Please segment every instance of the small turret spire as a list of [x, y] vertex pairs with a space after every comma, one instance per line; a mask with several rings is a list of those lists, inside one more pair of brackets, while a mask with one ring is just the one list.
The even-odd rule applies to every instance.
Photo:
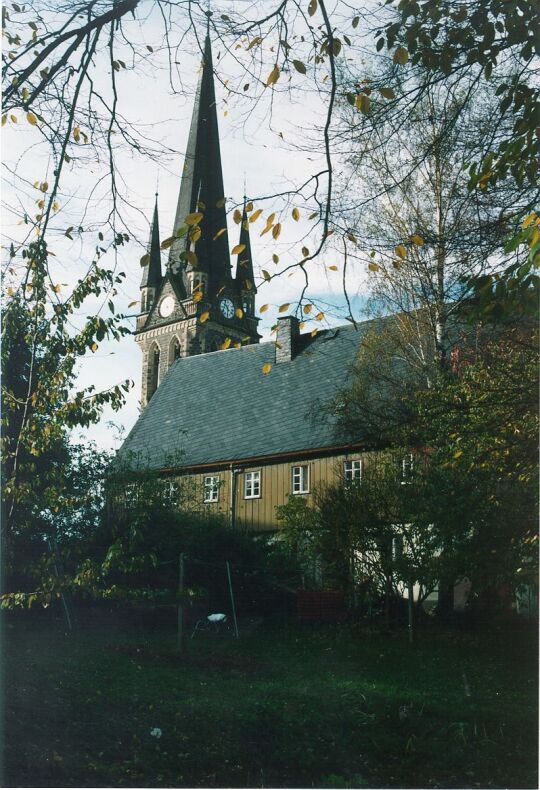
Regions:
[[244, 194], [244, 201], [240, 232], [239, 243], [243, 248], [237, 259], [236, 278], [236, 282], [240, 291], [249, 292], [255, 295], [256, 291], [254, 277], [248, 218], [246, 208], [248, 201]]
[[141, 288], [158, 288], [162, 280], [161, 261], [160, 238], [159, 227], [158, 204], [158, 194], [156, 190], [156, 197], [152, 223], [147, 251], [149, 257], [148, 264], [143, 267], [143, 271], [141, 283]]

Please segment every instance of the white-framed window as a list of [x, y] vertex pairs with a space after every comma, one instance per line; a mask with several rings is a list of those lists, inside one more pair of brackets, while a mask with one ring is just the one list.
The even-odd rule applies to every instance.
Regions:
[[402, 472], [402, 484], [410, 481], [412, 477], [414, 466], [414, 461], [412, 453], [409, 453], [403, 457], [401, 462]]
[[360, 483], [362, 478], [362, 459], [356, 459], [354, 460], [348, 460], [344, 462], [344, 480], [346, 486]]
[[203, 501], [206, 503], [218, 502], [219, 496], [220, 479], [218, 475], [209, 475], [204, 477], [204, 496]]
[[178, 483], [176, 480], [167, 480], [163, 482], [162, 497], [165, 504], [170, 504], [172, 505], [176, 503], [178, 498], [178, 490], [179, 492]]
[[303, 465], [301, 466], [292, 466], [292, 494], [304, 494], [309, 492], [309, 465]]
[[244, 499], [260, 498], [261, 494], [261, 472], [260, 471], [246, 472], [244, 476]]

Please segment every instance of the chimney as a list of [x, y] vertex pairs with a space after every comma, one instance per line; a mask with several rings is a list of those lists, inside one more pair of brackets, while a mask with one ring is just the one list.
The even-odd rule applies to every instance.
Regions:
[[294, 358], [295, 350], [300, 333], [299, 328], [299, 320], [293, 316], [279, 317], [277, 323], [276, 344], [276, 354], [275, 359], [276, 363], [289, 362]]

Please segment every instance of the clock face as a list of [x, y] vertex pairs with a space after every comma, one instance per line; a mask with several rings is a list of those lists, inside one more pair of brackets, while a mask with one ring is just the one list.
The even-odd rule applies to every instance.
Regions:
[[159, 312], [162, 317], [167, 317], [171, 315], [174, 309], [174, 301], [173, 297], [169, 295], [164, 298], [161, 302], [159, 308]]
[[223, 298], [220, 302], [220, 310], [224, 317], [229, 319], [234, 316], [234, 306], [232, 301], [228, 298]]

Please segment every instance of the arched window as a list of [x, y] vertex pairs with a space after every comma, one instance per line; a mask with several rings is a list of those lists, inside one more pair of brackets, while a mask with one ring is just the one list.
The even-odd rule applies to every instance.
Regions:
[[150, 353], [150, 358], [149, 362], [150, 366], [150, 377], [148, 399], [150, 399], [158, 387], [159, 385], [160, 355], [160, 351], [158, 346], [154, 345], [154, 346]]
[[181, 347], [179, 339], [176, 337], [174, 337], [171, 342], [169, 352], [169, 366], [173, 364], [176, 360], [180, 358], [181, 354]]

